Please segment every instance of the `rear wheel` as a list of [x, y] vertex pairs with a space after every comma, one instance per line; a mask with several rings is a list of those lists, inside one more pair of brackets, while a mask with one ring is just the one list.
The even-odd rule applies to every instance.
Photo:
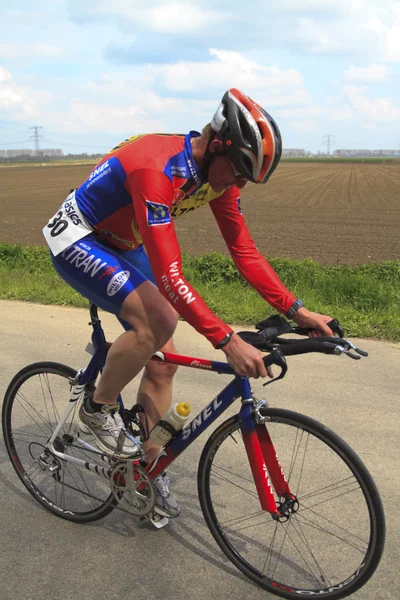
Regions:
[[[247, 576], [263, 588], [284, 598], [315, 597], [338, 599], [353, 593], [367, 582], [377, 567], [383, 551], [385, 536], [385, 522], [383, 508], [376, 486], [366, 468], [351, 448], [332, 431], [312, 419], [290, 411], [264, 408], [261, 412], [284, 473], [297, 500], [288, 507], [286, 520], [274, 521], [270, 514], [262, 510], [252, 475], [237, 416], [225, 421], [208, 440], [200, 459], [198, 481], [199, 497], [205, 519], [217, 543], [230, 560]], [[284, 500], [275, 496], [276, 504], [282, 504]]]
[[81, 441], [96, 446], [94, 437], [89, 434], [81, 433], [77, 426], [75, 418], [80, 403], [79, 399], [75, 402], [75, 406], [53, 444], [58, 452], [98, 465], [98, 474], [90, 472], [83, 467], [61, 459], [50, 452], [46, 445], [70, 400], [71, 383], [77, 373], [73, 368], [57, 363], [43, 362], [30, 365], [20, 371], [12, 380], [6, 392], [3, 405], [2, 418], [3, 433], [8, 454], [15, 470], [23, 484], [36, 500], [48, 510], [61, 517], [76, 522], [89, 522], [102, 518], [112, 511], [117, 502], [111, 491], [110, 481], [101, 475], [101, 469], [109, 470], [109, 465], [99, 454], [84, 447]]

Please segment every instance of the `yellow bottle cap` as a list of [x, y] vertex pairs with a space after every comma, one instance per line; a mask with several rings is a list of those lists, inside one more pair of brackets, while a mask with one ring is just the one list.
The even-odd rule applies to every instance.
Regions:
[[176, 409], [177, 414], [182, 417], [188, 417], [191, 411], [191, 407], [189, 403], [185, 402], [181, 402], [177, 404]]

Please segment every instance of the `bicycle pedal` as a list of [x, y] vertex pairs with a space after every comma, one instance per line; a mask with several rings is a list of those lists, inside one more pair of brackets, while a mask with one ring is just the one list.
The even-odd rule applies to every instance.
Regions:
[[158, 529], [160, 529], [167, 525], [169, 523], [169, 519], [166, 517], [159, 514], [154, 511], [151, 514], [145, 517], [147, 519]]

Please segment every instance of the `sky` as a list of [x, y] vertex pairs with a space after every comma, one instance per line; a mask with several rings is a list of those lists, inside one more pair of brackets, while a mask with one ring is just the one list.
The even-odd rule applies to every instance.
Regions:
[[123, 139], [138, 133], [164, 132], [185, 133], [192, 129], [199, 130], [210, 121], [225, 91], [235, 86], [262, 105], [275, 119], [282, 133], [284, 148], [302, 148], [314, 152], [326, 152], [328, 135], [331, 151], [342, 148], [367, 149], [400, 149], [400, 1], [376, 0], [228, 0], [106, 0], [0, 0], [0, 148], [33, 148], [33, 127], [39, 127], [41, 148], [62, 148], [64, 152], [104, 153]]

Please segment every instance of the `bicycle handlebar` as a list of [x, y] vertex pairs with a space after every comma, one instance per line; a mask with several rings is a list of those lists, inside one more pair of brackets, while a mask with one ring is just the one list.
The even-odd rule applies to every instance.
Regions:
[[[272, 352], [269, 356], [264, 358], [264, 362], [267, 367], [273, 364], [278, 364], [282, 366], [285, 356], [289, 356], [315, 352], [338, 355], [345, 354], [351, 358], [355, 359], [359, 359], [363, 356], [368, 356], [368, 353], [358, 348], [351, 342], [343, 337], [343, 328], [337, 320], [333, 319], [328, 325], [333, 331], [337, 332], [339, 337], [321, 336], [317, 338], [311, 338], [304, 340], [281, 338], [283, 334], [293, 333], [297, 335], [308, 335], [312, 330], [291, 325], [288, 321], [279, 315], [275, 315], [255, 325], [258, 332], [242, 331], [238, 335], [246, 342], [263, 351]], [[279, 349], [279, 355], [276, 353]], [[354, 350], [356, 354], [350, 351]]]
[[[368, 353], [358, 348], [351, 342], [343, 338], [343, 328], [335, 318], [327, 324], [333, 331], [338, 333], [339, 337], [323, 336], [300, 340], [296, 339], [280, 338], [284, 334], [293, 333], [299, 335], [308, 335], [312, 330], [291, 325], [288, 321], [278, 314], [256, 324], [257, 332], [244, 331], [237, 333], [244, 341], [263, 351], [271, 353], [262, 359], [266, 367], [274, 364], [281, 367], [281, 374], [263, 385], [264, 386], [284, 377], [288, 368], [285, 356], [289, 356], [315, 352], [338, 355], [344, 354], [354, 359], [359, 359], [363, 356], [368, 356]], [[354, 350], [357, 354], [350, 351]]]

